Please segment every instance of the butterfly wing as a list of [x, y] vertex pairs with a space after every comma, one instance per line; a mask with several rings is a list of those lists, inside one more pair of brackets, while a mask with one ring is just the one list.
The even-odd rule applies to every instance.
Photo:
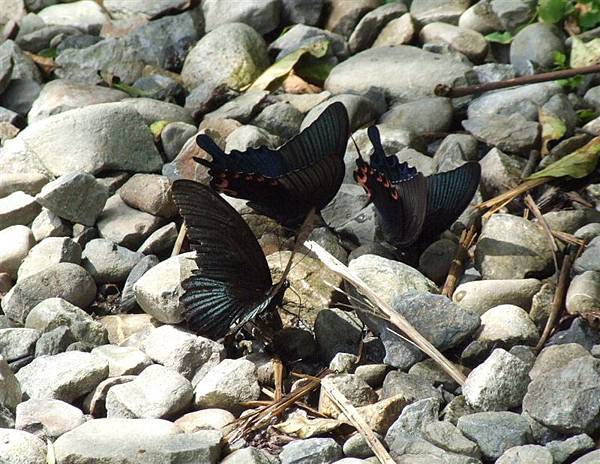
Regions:
[[368, 164], [360, 154], [356, 162], [357, 167], [354, 173], [355, 180], [367, 191], [377, 210], [384, 235], [389, 242], [400, 248], [407, 247], [416, 241], [421, 231], [425, 217], [427, 198], [427, 182], [423, 175], [406, 163], [400, 163], [396, 157], [386, 157], [382, 146], [378, 129], [374, 126], [368, 129], [368, 135], [374, 147], [374, 152]]
[[479, 163], [475, 162], [469, 162], [453, 170], [429, 176], [427, 180], [427, 210], [423, 232], [423, 238], [431, 238], [438, 235], [452, 225], [469, 204], [475, 193], [480, 180], [481, 170]]
[[344, 176], [344, 163], [343, 158], [350, 130], [347, 112], [343, 104], [336, 102], [328, 106], [311, 125], [277, 150], [273, 150], [266, 147], [250, 148], [244, 152], [234, 150], [227, 155], [206, 135], [198, 135], [197, 144], [212, 156], [212, 161], [197, 159], [201, 164], [209, 167], [213, 178], [211, 185], [218, 191], [250, 200], [260, 210], [273, 217], [280, 218], [285, 217], [297, 220], [305, 217], [312, 206], [319, 210], [328, 204], [339, 189]]
[[196, 261], [198, 268], [191, 277], [183, 281], [182, 285], [185, 291], [181, 298], [184, 308], [184, 316], [193, 330], [200, 334], [216, 339], [226, 334], [233, 323], [242, 320], [249, 320], [268, 305], [267, 299], [272, 285], [271, 275], [264, 255], [256, 239], [247, 225], [238, 213], [224, 200], [209, 188], [190, 180], [176, 180], [172, 187], [173, 197], [188, 227], [187, 233], [191, 247], [196, 253]]

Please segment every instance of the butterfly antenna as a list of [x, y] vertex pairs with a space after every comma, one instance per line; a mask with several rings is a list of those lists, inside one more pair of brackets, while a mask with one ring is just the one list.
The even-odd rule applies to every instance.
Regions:
[[350, 137], [356, 149], [359, 158], [364, 161], [364, 158], [363, 158], [360, 150], [357, 143], [354, 138], [352, 134], [351, 133]]

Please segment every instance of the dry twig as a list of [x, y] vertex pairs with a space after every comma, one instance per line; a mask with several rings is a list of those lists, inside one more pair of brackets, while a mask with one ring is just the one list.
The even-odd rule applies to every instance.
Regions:
[[185, 223], [186, 222], [183, 222], [173, 248], [171, 255], [171, 257], [176, 256], [180, 253], [187, 231], [187, 227]]
[[475, 241], [476, 233], [475, 227], [472, 226], [462, 232], [455, 255], [451, 263], [449, 271], [442, 290], [442, 295], [451, 298], [456, 288], [457, 283], [463, 272], [464, 268], [464, 262], [468, 256], [468, 251]]
[[361, 435], [365, 440], [368, 445], [382, 464], [396, 464], [379, 440], [375, 435], [365, 420], [356, 409], [330, 380], [324, 378], [321, 387], [337, 407], [343, 412], [345, 416]]
[[465, 379], [464, 374], [411, 325], [405, 318], [396, 312], [372, 290], [362, 279], [352, 272], [343, 264], [330, 254], [318, 244], [312, 241], [306, 241], [305, 246], [313, 252], [324, 264], [328, 268], [339, 275], [345, 280], [351, 284], [362, 294], [375, 305], [390, 319], [391, 323], [404, 333], [420, 349], [429, 356], [460, 385], [464, 385]]

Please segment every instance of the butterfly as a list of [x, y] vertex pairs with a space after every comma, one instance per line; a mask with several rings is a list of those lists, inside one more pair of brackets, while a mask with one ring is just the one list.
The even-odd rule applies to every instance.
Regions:
[[[279, 282], [273, 283], [264, 253], [249, 227], [236, 210], [211, 188], [190, 180], [174, 181], [172, 188], [173, 198], [187, 226], [187, 234], [191, 249], [196, 252], [195, 261], [198, 267], [182, 284], [184, 292], [179, 299], [184, 308], [183, 315], [191, 329], [200, 335], [216, 340], [232, 332], [236, 332], [245, 324], [266, 311], [272, 311], [282, 304], [284, 292], [288, 287], [287, 276], [291, 268], [293, 253]], [[309, 213], [299, 235], [308, 235], [313, 215]], [[303, 237], [298, 243], [305, 241]]]
[[375, 151], [367, 164], [359, 152], [353, 177], [365, 190], [375, 205], [386, 240], [398, 248], [405, 248], [419, 240], [426, 240], [434, 238], [449, 227], [469, 204], [474, 195], [479, 183], [481, 170], [478, 162], [468, 162], [454, 170], [426, 177], [405, 162], [401, 163], [395, 156], [386, 157], [381, 141], [379, 131], [376, 126], [371, 126], [367, 133]]
[[304, 219], [312, 207], [319, 211], [331, 201], [341, 186], [345, 173], [344, 156], [350, 131], [348, 114], [343, 104], [338, 101], [328, 106], [310, 126], [276, 150], [262, 146], [258, 148], [250, 148], [243, 152], [234, 149], [228, 155], [206, 134], [199, 134], [196, 139], [197, 145], [212, 156], [212, 161], [199, 158], [193, 158], [199, 163], [209, 168], [209, 173], [212, 177], [210, 184], [218, 192], [248, 200], [253, 208], [285, 225], [296, 225]]

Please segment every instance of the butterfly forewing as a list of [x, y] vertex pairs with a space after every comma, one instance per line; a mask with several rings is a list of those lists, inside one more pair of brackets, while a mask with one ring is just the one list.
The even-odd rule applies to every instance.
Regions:
[[191, 248], [196, 252], [197, 271], [182, 283], [185, 292], [181, 299], [185, 309], [184, 316], [196, 332], [216, 338], [225, 334], [232, 323], [252, 311], [262, 303], [272, 286], [272, 281], [265, 257], [256, 239], [247, 225], [238, 213], [224, 200], [209, 188], [190, 180], [176, 180], [172, 186], [173, 197], [188, 227], [188, 236]]

